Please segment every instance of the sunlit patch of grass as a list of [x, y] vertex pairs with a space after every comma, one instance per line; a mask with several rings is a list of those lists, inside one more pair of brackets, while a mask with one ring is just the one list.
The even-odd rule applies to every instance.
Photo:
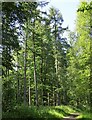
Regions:
[[77, 119], [82, 118], [82, 114], [80, 112], [80, 114], [77, 118]]
[[82, 119], [88, 120], [92, 120], [92, 114], [87, 112], [83, 112], [79, 115], [81, 116], [76, 117], [80, 120], [84, 120]]
[[80, 118], [84, 118], [86, 120], [92, 120], [92, 114], [90, 113], [84, 112], [81, 114], [82, 115], [78, 117]]
[[51, 110], [47, 112], [55, 117], [59, 118], [63, 118], [65, 116], [63, 114], [58, 112], [55, 110]]
[[55, 106], [55, 109], [60, 110], [62, 112], [63, 116], [66, 116], [70, 114], [71, 113], [77, 112], [75, 110], [68, 106], [61, 105], [63, 106]]

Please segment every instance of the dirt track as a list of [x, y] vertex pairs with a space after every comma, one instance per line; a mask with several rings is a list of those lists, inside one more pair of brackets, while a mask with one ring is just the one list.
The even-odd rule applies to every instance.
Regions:
[[68, 117], [64, 117], [63, 120], [76, 120], [76, 117], [79, 116], [79, 113], [71, 113]]

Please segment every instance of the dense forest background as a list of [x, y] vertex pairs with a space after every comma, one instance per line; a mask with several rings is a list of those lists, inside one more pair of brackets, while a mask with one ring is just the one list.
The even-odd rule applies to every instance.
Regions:
[[[53, 106], [66, 105], [70, 105], [83, 110], [88, 110], [92, 111], [92, 2], [80, 2], [77, 12], [76, 25], [76, 31], [70, 31], [68, 27], [64, 28], [62, 26], [63, 22], [64, 22], [62, 13], [58, 9], [51, 7], [47, 13], [42, 8], [46, 7], [50, 3], [46, 2], [2, 2], [2, 44], [0, 47], [2, 54], [2, 80], [3, 84], [2, 97], [2, 103], [3, 107], [2, 108], [3, 112], [7, 112], [11, 110], [16, 106], [22, 104], [30, 106]], [[64, 32], [68, 32], [68, 37], [63, 37]]]

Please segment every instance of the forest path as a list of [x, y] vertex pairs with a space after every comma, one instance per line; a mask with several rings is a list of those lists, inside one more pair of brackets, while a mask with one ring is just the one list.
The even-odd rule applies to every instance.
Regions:
[[69, 113], [71, 114], [67, 117], [64, 117], [63, 120], [76, 120], [76, 117], [79, 116], [79, 113]]

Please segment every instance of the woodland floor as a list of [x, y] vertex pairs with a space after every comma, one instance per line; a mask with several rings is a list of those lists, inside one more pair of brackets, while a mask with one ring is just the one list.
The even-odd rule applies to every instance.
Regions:
[[76, 116], [77, 117], [81, 114], [77, 113], [71, 113], [68, 117], [64, 117], [63, 120], [76, 120]]
[[19, 118], [17, 119], [22, 120], [92, 120], [92, 114], [89, 112], [85, 111], [81, 111], [81, 110], [71, 106], [63, 106], [65, 105], [59, 106], [41, 106], [38, 108], [34, 106], [30, 106], [30, 107], [25, 106], [21, 105], [23, 106], [18, 106], [13, 109], [13, 110], [5, 112], [4, 111], [2, 117], [4, 118], [1, 120], [11, 120]]

